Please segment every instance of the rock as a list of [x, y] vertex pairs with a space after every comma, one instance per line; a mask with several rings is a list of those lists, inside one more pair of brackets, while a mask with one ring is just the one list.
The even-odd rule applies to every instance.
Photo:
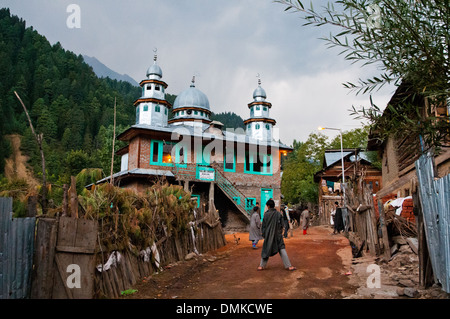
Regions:
[[411, 281], [413, 280], [407, 279], [402, 279], [398, 281], [398, 283], [400, 286], [407, 287], [413, 287], [416, 285]]
[[393, 236], [392, 239], [394, 243], [401, 245], [403, 245], [407, 244], [407, 243], [404, 237], [400, 236]]
[[396, 253], [398, 249], [398, 245], [396, 244], [395, 244], [391, 247], [390, 252], [392, 257], [395, 253]]
[[417, 238], [409, 237], [411, 238], [407, 238], [406, 240], [412, 251], [417, 255], [418, 253], [418, 240]]
[[417, 297], [419, 293], [418, 293], [417, 289], [410, 287], [406, 287], [408, 288], [404, 288], [404, 294], [409, 297], [414, 298], [416, 298]]
[[406, 288], [398, 287], [396, 291], [398, 296], [401, 296], [405, 295], [404, 289]]
[[187, 261], [192, 259], [197, 256], [196, 255], [194, 252], [190, 252], [192, 253], [188, 253], [185, 257], [186, 262]]

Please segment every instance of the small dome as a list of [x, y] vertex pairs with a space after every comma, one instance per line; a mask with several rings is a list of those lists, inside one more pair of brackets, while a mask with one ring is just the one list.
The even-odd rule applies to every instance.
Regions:
[[184, 107], [195, 107], [210, 110], [208, 97], [204, 93], [199, 90], [192, 84], [189, 88], [180, 93], [174, 101], [173, 110]]
[[160, 77], [162, 77], [162, 71], [160, 67], [155, 63], [149, 67], [146, 74], [148, 78], [151, 75], [156, 75]]
[[254, 90], [253, 94], [253, 98], [256, 99], [257, 97], [261, 97], [265, 99], [267, 96], [265, 90], [260, 86], [259, 86]]

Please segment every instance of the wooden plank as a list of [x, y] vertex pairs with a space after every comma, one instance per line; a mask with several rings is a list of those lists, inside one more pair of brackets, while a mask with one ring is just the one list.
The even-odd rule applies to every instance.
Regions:
[[32, 282], [31, 299], [48, 299], [52, 298], [54, 282], [54, 270], [53, 265], [55, 254], [55, 249], [57, 237], [57, 229], [58, 227], [57, 220], [52, 218], [40, 218], [38, 221], [37, 228], [35, 250], [34, 263], [35, 267], [32, 274]]
[[[71, 290], [74, 299], [92, 299], [94, 290], [95, 255], [86, 253], [90, 253], [95, 252], [97, 241], [97, 232], [98, 222], [93, 220], [78, 219], [67, 217], [60, 217], [58, 231], [57, 247], [61, 249], [55, 253], [59, 261], [58, 268], [65, 270], [69, 264], [75, 264], [80, 267], [81, 277], [80, 279], [81, 289], [73, 288]], [[65, 298], [67, 286], [65, 281], [61, 276], [61, 281], [58, 280], [54, 290], [54, 298]], [[68, 272], [59, 273], [63, 275], [67, 278]]]
[[56, 250], [60, 252], [78, 253], [81, 254], [94, 254], [96, 251], [96, 249], [94, 248], [81, 247], [67, 246], [56, 246]]
[[[72, 299], [74, 299], [73, 294], [71, 289], [67, 287], [66, 280], [66, 273], [61, 260], [61, 256], [57, 254], [55, 256], [55, 261], [60, 278], [63, 284], [63, 286], [67, 296], [67, 298]], [[60, 296], [62, 295], [58, 295], [58, 297]]]
[[380, 223], [382, 231], [383, 240], [384, 252], [385, 259], [388, 261], [391, 257], [390, 250], [388, 234], [386, 224], [386, 219], [384, 210], [383, 205], [381, 199], [378, 199], [378, 206], [380, 219]]

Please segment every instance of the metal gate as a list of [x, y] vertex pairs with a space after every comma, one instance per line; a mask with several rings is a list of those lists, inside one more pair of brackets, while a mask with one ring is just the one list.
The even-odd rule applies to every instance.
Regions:
[[36, 217], [16, 218], [12, 218], [13, 214], [12, 210], [13, 202], [12, 198], [5, 198], [0, 197], [0, 299], [17, 299], [29, 297], [31, 284], [31, 273], [33, 261], [33, 252]]

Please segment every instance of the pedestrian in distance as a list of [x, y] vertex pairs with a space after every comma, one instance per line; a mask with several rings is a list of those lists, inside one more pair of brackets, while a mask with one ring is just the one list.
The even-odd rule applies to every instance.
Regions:
[[279, 253], [282, 259], [285, 269], [291, 271], [296, 270], [296, 267], [292, 266], [286, 251], [282, 233], [283, 229], [283, 222], [281, 213], [275, 209], [275, 203], [273, 199], [269, 199], [266, 204], [267, 208], [267, 211], [265, 211], [262, 223], [262, 234], [264, 241], [261, 253], [261, 260], [258, 270], [264, 270], [270, 257], [271, 257]]
[[283, 236], [284, 238], [288, 238], [289, 224], [289, 217], [285, 209], [284, 204], [281, 208], [280, 212], [281, 212], [283, 219], [283, 223], [284, 231]]
[[250, 220], [249, 240], [252, 241], [252, 248], [254, 249], [258, 249], [257, 245], [260, 239], [261, 240], [262, 239], [261, 232], [261, 227], [262, 225], [260, 215], [260, 211], [259, 206], [254, 206], [252, 212], [253, 210]]
[[304, 206], [303, 209], [301, 216], [301, 224], [303, 231], [303, 235], [307, 235], [307, 230], [309, 226], [310, 216], [309, 212], [306, 206]]
[[341, 207], [339, 207], [339, 203], [337, 202], [335, 202], [336, 207], [335, 220], [334, 225], [335, 223], [335, 230], [338, 234], [342, 231], [344, 231], [344, 225], [342, 213]]

